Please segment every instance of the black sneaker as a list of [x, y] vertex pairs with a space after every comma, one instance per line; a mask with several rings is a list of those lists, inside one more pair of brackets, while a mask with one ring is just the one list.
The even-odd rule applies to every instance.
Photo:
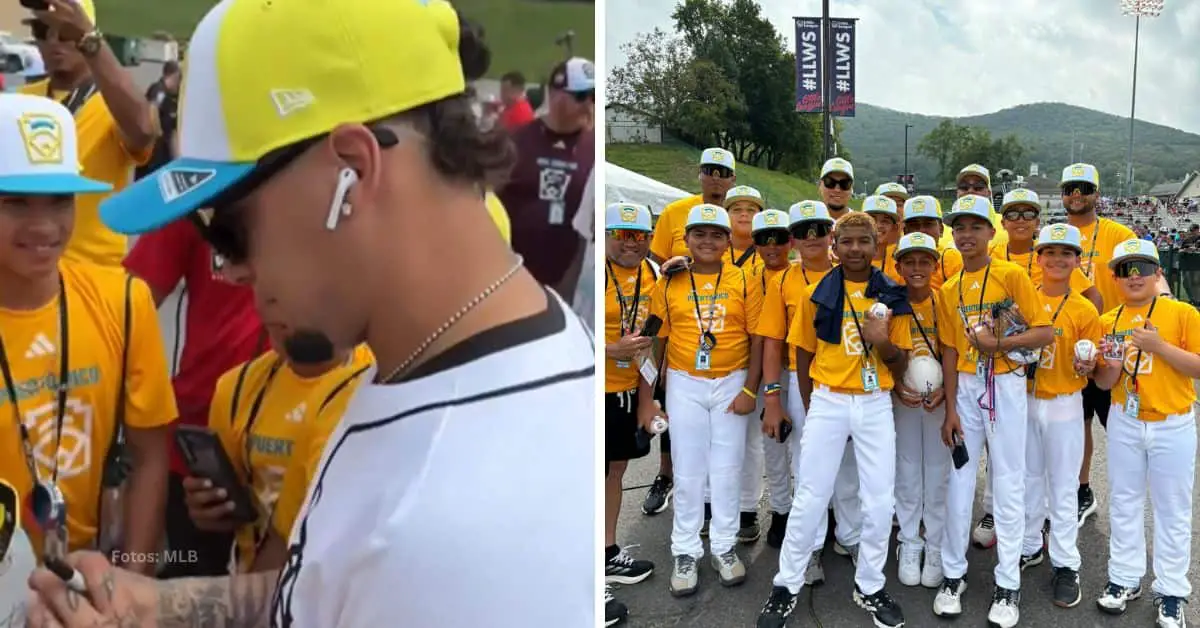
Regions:
[[1096, 509], [1096, 505], [1093, 492], [1090, 486], [1079, 486], [1077, 497], [1078, 505], [1078, 516], [1080, 527], [1084, 524], [1089, 516], [1095, 513]]
[[772, 512], [772, 518], [770, 527], [767, 536], [767, 544], [771, 547], [777, 549], [781, 548], [785, 538], [788, 519], [788, 513], [781, 514]]
[[711, 503], [705, 503], [704, 508], [704, 517], [700, 535], [703, 538], [707, 538], [709, 534], [709, 529], [712, 516]]
[[665, 476], [660, 474], [656, 477], [649, 490], [642, 505], [642, 512], [646, 515], [654, 515], [663, 512], [669, 505], [671, 497], [673, 494], [673, 481], [671, 477]]
[[1186, 628], [1186, 623], [1184, 616], [1184, 607], [1187, 601], [1181, 597], [1171, 596], [1159, 596], [1154, 601], [1157, 611], [1156, 623], [1159, 628]]
[[739, 543], [750, 544], [758, 540], [761, 533], [757, 518], [757, 512], [742, 512], [740, 515], [739, 529], [736, 536]]
[[606, 561], [605, 582], [619, 584], [635, 584], [643, 581], [653, 573], [654, 565], [651, 561], [632, 558], [626, 551], [629, 547], [620, 549], [617, 555]]
[[613, 626], [627, 619], [628, 615], [628, 609], [626, 605], [616, 600], [613, 596], [610, 587], [606, 584], [604, 593], [605, 607], [605, 627]]
[[1071, 608], [1077, 605], [1081, 599], [1081, 594], [1078, 571], [1065, 567], [1054, 567], [1052, 579], [1053, 601], [1055, 605], [1064, 608]]
[[904, 619], [903, 614], [899, 606], [883, 588], [871, 595], [864, 595], [856, 584], [853, 596], [854, 602], [860, 607], [869, 612], [872, 616], [875, 626], [882, 628], [898, 628], [904, 626]]
[[1044, 546], [1032, 554], [1021, 556], [1019, 565], [1021, 571], [1042, 564], [1046, 554]]
[[789, 617], [796, 607], [798, 595], [790, 592], [786, 587], [774, 586], [768, 600], [760, 612], [756, 624], [756, 628], [784, 628]]
[[1130, 587], [1124, 587], [1110, 581], [1107, 584], [1103, 593], [1097, 600], [1097, 604], [1101, 611], [1111, 615], [1121, 615], [1127, 610], [1127, 602], [1138, 599], [1141, 595], [1142, 591], [1140, 586]]

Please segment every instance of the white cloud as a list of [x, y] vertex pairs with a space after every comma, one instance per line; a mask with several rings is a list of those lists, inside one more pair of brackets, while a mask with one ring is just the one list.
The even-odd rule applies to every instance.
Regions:
[[[961, 116], [983, 114], [1025, 103], [1053, 101], [1082, 106], [1125, 117], [1129, 116], [1135, 18], [1122, 15], [1119, 0], [1010, 0], [986, 2], [915, 0], [833, 0], [833, 16], [859, 18], [856, 63], [858, 100], [898, 110], [933, 115]], [[1200, 0], [1167, 0], [1162, 16], [1142, 20], [1138, 69], [1137, 118], [1200, 134]], [[655, 27], [673, 33], [672, 0], [606, 0], [606, 42], [608, 63], [619, 66], [625, 59], [618, 46]], [[820, 16], [819, 0], [760, 0], [764, 14], [793, 47], [792, 16]]]

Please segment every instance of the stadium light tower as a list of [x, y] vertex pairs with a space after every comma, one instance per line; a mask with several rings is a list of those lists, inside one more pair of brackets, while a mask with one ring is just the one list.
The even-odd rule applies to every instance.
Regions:
[[1140, 31], [1140, 21], [1142, 17], [1156, 17], [1160, 15], [1164, 6], [1164, 0], [1120, 0], [1123, 14], [1135, 16], [1135, 38], [1133, 72], [1133, 81], [1131, 99], [1130, 127], [1127, 160], [1126, 187], [1126, 195], [1132, 198], [1133, 172], [1133, 151], [1136, 96], [1138, 52]]

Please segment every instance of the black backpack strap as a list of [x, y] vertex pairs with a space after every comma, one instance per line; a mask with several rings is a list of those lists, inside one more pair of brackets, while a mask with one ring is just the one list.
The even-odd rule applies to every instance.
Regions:
[[124, 454], [125, 436], [125, 420], [127, 396], [127, 376], [131, 330], [131, 297], [133, 276], [127, 273], [125, 280], [125, 289], [123, 309], [123, 339], [121, 365], [121, 374], [119, 380], [119, 387], [114, 415], [115, 427], [102, 474], [102, 486], [110, 488], [119, 487], [128, 475], [129, 467], [127, 458]]

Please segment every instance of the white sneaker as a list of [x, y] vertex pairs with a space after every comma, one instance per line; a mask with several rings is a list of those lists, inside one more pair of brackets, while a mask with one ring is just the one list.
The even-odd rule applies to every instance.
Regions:
[[911, 587], [920, 584], [921, 578], [921, 568], [922, 548], [912, 544], [903, 543], [897, 548], [898, 562], [898, 579], [902, 585]]
[[942, 583], [944, 577], [941, 558], [940, 549], [935, 548], [933, 549], [926, 547], [924, 554], [924, 564], [921, 571], [920, 584], [924, 587], [932, 589], [938, 588]]
[[822, 585], [824, 583], [825, 577], [823, 566], [822, 550], [816, 550], [811, 556], [805, 572], [805, 584], [810, 587]]
[[673, 596], [680, 597], [692, 595], [698, 590], [698, 573], [696, 559], [690, 555], [679, 555], [674, 557], [674, 566], [669, 585], [669, 590]]
[[934, 600], [933, 611], [936, 616], [943, 617], [956, 617], [962, 614], [961, 596], [968, 586], [963, 578], [944, 578]]
[[746, 569], [735, 550], [732, 549], [720, 555], [712, 555], [712, 565], [718, 572], [719, 579], [722, 585], [728, 587], [737, 585], [743, 583], [746, 578]]
[[989, 549], [995, 545], [996, 541], [996, 536], [994, 528], [994, 519], [992, 514], [988, 513], [982, 517], [972, 532], [972, 541], [980, 548], [985, 549]]
[[993, 597], [993, 601], [988, 614], [988, 623], [990, 628], [1014, 628], [1019, 622], [1020, 617], [1019, 604], [1020, 592], [996, 586]]

